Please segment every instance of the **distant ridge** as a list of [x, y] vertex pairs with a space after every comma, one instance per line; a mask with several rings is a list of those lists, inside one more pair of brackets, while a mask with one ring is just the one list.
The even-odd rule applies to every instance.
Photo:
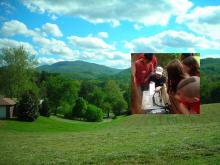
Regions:
[[68, 76], [69, 77], [73, 78], [86, 79], [95, 79], [101, 76], [107, 76], [114, 75], [123, 71], [123, 69], [119, 69], [113, 68], [98, 64], [77, 60], [78, 61], [64, 61], [55, 63], [51, 65], [45, 65], [37, 67], [37, 70], [40, 71], [46, 71], [52, 73], [61, 73]]

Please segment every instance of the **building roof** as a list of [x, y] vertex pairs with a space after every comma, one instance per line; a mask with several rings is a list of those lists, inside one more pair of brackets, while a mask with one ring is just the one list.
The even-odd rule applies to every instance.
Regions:
[[14, 105], [17, 103], [15, 101], [9, 98], [0, 98], [0, 105]]

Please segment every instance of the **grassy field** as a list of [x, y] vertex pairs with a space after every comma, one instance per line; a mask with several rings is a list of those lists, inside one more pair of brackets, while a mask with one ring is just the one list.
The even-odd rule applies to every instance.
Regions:
[[201, 106], [202, 115], [134, 115], [125, 117], [121, 117], [113, 121], [98, 123], [91, 123], [76, 121], [71, 121], [54, 117], [46, 118], [42, 117], [38, 118], [36, 122], [31, 123], [15, 121], [0, 121], [0, 164], [63, 164], [175, 164], [194, 164], [198, 165], [207, 164], [219, 165], [220, 159], [220, 104], [211, 104]]

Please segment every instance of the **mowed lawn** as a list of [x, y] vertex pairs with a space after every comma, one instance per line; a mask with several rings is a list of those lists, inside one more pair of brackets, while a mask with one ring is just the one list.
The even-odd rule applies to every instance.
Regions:
[[220, 164], [220, 104], [201, 105], [201, 115], [136, 115], [121, 117], [115, 120], [101, 123], [92, 123], [75, 121], [71, 121], [54, 117], [47, 118], [41, 117], [32, 123], [15, 121], [0, 121], [0, 164], [8, 165], [11, 164], [92, 164], [175, 164], [173, 165], [186, 164], [200, 165], [207, 164]]

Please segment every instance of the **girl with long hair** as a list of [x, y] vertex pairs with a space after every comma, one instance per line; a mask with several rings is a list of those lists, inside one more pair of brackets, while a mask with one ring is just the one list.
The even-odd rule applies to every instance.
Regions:
[[183, 67], [183, 69], [186, 70], [184, 71], [190, 75], [188, 76], [196, 76], [200, 77], [200, 68], [199, 64], [196, 59], [192, 56], [186, 58], [182, 61]]

